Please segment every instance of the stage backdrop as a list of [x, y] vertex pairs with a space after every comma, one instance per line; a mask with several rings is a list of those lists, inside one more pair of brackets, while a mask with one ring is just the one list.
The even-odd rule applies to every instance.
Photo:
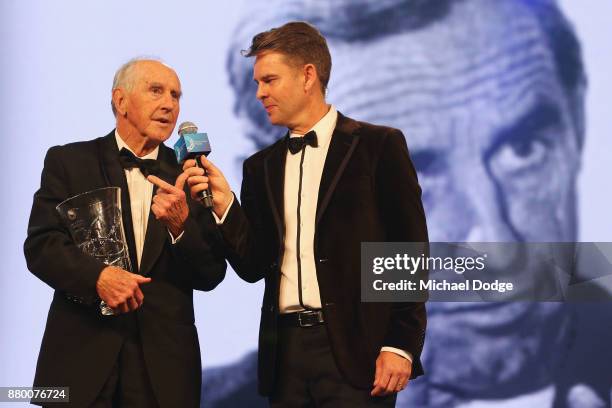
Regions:
[[[328, 98], [343, 112], [361, 119], [403, 128], [411, 148], [411, 134], [418, 134], [424, 123], [406, 119], [420, 98], [397, 99], [394, 107], [384, 105], [385, 92], [379, 92], [385, 82], [390, 89], [398, 85], [397, 77], [385, 77], [385, 64], [379, 66], [376, 61], [400, 53], [407, 54], [390, 72], [400, 72], [401, 65], [418, 66], [430, 60], [425, 49], [419, 58], [417, 38], [435, 48], [436, 27], [464, 22], [480, 27], [480, 35], [499, 36], [501, 50], [507, 45], [499, 30], [481, 28], [482, 20], [496, 19], [495, 1], [432, 1], [431, 10], [416, 10], [420, 1], [358, 1], [352, 13], [348, 0], [331, 2], [329, 8], [298, 1], [257, 3], [235, 0], [223, 2], [147, 1], [7, 0], [0, 4], [1, 83], [0, 118], [3, 125], [2, 198], [0, 215], [5, 232], [1, 247], [0, 302], [0, 386], [30, 386], [53, 290], [27, 272], [22, 249], [33, 194], [38, 188], [44, 155], [50, 146], [107, 135], [115, 122], [110, 107], [112, 77], [118, 66], [135, 56], [156, 56], [176, 68], [184, 91], [179, 122], [189, 120], [209, 134], [213, 151], [211, 157], [225, 172], [234, 191], [240, 192], [241, 160], [269, 141], [248, 86], [243, 83], [251, 60], [241, 60], [240, 49], [247, 48], [255, 31], [277, 25], [294, 18], [305, 18], [320, 26], [329, 35], [334, 63]], [[612, 141], [611, 103], [612, 73], [612, 2], [564, 0], [557, 5], [573, 26], [581, 47], [587, 86], [584, 106], [586, 117], [582, 152], [574, 152], [581, 158], [576, 167], [577, 231], [560, 237], [585, 241], [612, 241], [612, 191], [610, 184]], [[195, 294], [195, 310], [205, 371], [239, 362], [256, 348], [262, 285], [243, 283], [229, 270], [225, 281], [212, 292]], [[430, 227], [440, 240], [485, 239], [491, 236], [468, 225], [460, 236], [444, 229], [447, 222], [460, 223], [462, 206], [454, 209], [453, 217], [436, 202], [445, 196], [427, 196], [438, 187], [427, 172], [427, 154], [417, 164], [423, 182]], [[397, 74], [407, 85], [397, 93], [423, 92], [410, 87], [410, 77], [415, 83], [421, 77]], [[413, 142], [420, 152], [431, 141], [435, 146], [436, 136], [425, 132], [423, 138]], [[413, 8], [431, 21], [416, 22], [399, 11]], [[415, 27], [395, 32], [384, 25], [400, 24], [402, 16]], [[359, 77], [378, 80], [381, 85], [368, 92], [368, 81]], [[516, 6], [547, 1], [515, 0]], [[600, 358], [612, 364], [610, 348]], [[436, 76], [446, 68], [438, 66], [432, 58]], [[513, 0], [502, 13], [514, 13]], [[336, 23], [330, 13], [346, 16]], [[452, 30], [441, 30], [440, 37], [452, 35]], [[462, 58], [456, 49], [447, 58]], [[369, 56], [369, 63], [359, 59], [362, 52]], [[361, 90], [357, 98], [351, 98], [351, 91]], [[452, 356], [452, 343], [445, 351]], [[569, 107], [569, 115], [579, 108]]]

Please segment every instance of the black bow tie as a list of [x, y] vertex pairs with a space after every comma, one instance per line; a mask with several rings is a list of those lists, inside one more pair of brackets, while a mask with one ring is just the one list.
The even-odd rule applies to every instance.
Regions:
[[303, 137], [288, 137], [288, 145], [289, 151], [293, 154], [295, 154], [304, 148], [305, 145], [309, 145], [312, 147], [318, 147], [317, 141], [317, 137], [316, 132], [313, 130], [304, 135]]
[[121, 164], [124, 169], [139, 168], [142, 174], [146, 177], [151, 174], [156, 176], [159, 172], [159, 163], [157, 160], [149, 159], [141, 159], [135, 156], [132, 152], [125, 148], [121, 148], [119, 156], [119, 160]]

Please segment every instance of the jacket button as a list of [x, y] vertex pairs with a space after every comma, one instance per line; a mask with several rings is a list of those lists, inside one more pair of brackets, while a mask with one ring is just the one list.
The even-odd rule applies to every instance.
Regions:
[[320, 260], [319, 258], [319, 263], [324, 263], [328, 262], [328, 259], [326, 258], [321, 258]]

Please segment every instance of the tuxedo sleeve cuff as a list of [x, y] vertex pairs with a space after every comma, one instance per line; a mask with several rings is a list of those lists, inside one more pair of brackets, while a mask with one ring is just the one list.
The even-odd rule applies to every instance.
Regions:
[[220, 219], [214, 212], [214, 210], [212, 213], [214, 218], [217, 225], [222, 225], [224, 222], [229, 212], [230, 208], [231, 208], [235, 198], [234, 194], [232, 194], [232, 196], [231, 200], [224, 213], [222, 217]]
[[393, 347], [385, 346], [381, 348], [381, 352], [384, 351], [392, 352], [401, 356], [407, 359], [412, 363], [413, 362], [413, 358], [412, 354], [404, 350]]
[[173, 245], [179, 242], [183, 236], [185, 232], [184, 230], [175, 238], [170, 231], [171, 230], [167, 230], [169, 235], [171, 239], [171, 244]]

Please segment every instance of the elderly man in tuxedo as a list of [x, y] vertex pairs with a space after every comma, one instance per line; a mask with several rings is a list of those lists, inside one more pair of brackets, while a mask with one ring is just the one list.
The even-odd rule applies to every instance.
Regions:
[[364, 303], [360, 296], [360, 243], [371, 241], [397, 241], [428, 242], [427, 228], [416, 173], [410, 159], [404, 135], [399, 130], [357, 121], [343, 115], [325, 101], [325, 90], [331, 74], [331, 58], [325, 38], [311, 24], [292, 22], [255, 36], [247, 56], [255, 56], [254, 79], [258, 85], [257, 98], [265, 108], [271, 124], [289, 129], [284, 137], [245, 160], [240, 204], [233, 194], [221, 171], [206, 159], [201, 159], [208, 175], [191, 160], [184, 165], [193, 197], [210, 186], [214, 197], [214, 212], [228, 252], [228, 259], [240, 277], [249, 282], [265, 279], [259, 343], [259, 392], [269, 398], [271, 406], [394, 406], [397, 392], [407, 386], [409, 380], [423, 374], [420, 357], [425, 335], [426, 315], [424, 303]]
[[[215, 239], [214, 219], [200, 206], [189, 207], [183, 187], [185, 179], [171, 149], [163, 145], [174, 129], [180, 108], [181, 86], [176, 72], [160, 61], [137, 59], [124, 64], [115, 75], [112, 92], [112, 105], [117, 127], [107, 135], [93, 140], [52, 147], [46, 155], [40, 188], [35, 194], [24, 248], [28, 269], [55, 290], [37, 364], [34, 386], [69, 386], [70, 403], [61, 406], [89, 407], [129, 406], [134, 407], [198, 407], [200, 400], [201, 374], [200, 350], [194, 320], [193, 289], [211, 290], [224, 279], [226, 265]], [[63, 200], [81, 193], [108, 186], [121, 187], [122, 216], [132, 271], [107, 265], [78, 249], [55, 208]], [[111, 316], [103, 316], [97, 306], [103, 300], [115, 313]]]

